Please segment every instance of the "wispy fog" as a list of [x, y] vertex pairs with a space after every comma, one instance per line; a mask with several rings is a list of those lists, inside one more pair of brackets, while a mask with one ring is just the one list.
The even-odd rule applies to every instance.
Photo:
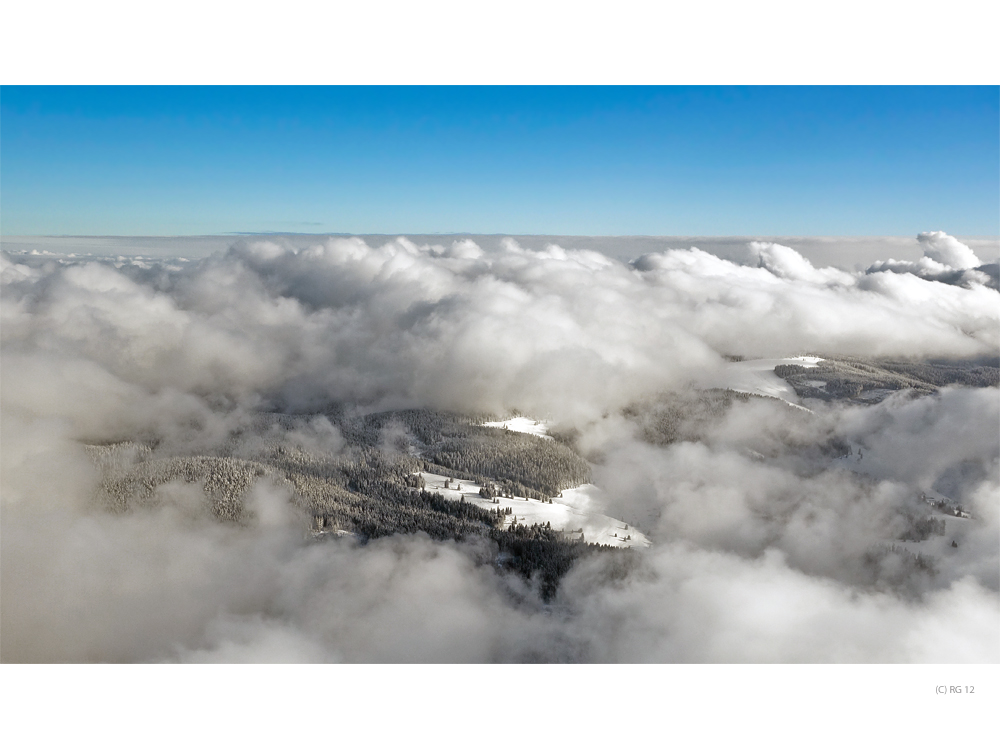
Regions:
[[[697, 399], [698, 390], [724, 381], [733, 360], [798, 356], [993, 361], [1000, 351], [1000, 301], [995, 248], [930, 231], [879, 258], [857, 243], [851, 261], [833, 262], [829, 240], [714, 240], [714, 247], [649, 245], [654, 239], [572, 238], [560, 244], [520, 238], [239, 238], [188, 253], [144, 246], [138, 254], [5, 242], [2, 257], [2, 661], [263, 661], [992, 662], [1000, 659], [1000, 400], [997, 388], [947, 386], [928, 396], [901, 391], [875, 404], [750, 399], [682, 427], [682, 440], [656, 440], [653, 417], [666, 399]], [[102, 477], [90, 446], [132, 441], [165, 456], [216, 455], [263, 412], [293, 415], [282, 439], [315, 454], [333, 455], [345, 448], [337, 429], [315, 414], [346, 406], [366, 413], [411, 407], [546, 418], [590, 460], [609, 513], [639, 527], [654, 544], [622, 565], [598, 554], [577, 562], [549, 602], [532, 582], [496, 570], [485, 542], [436, 542], [425, 534], [310, 542], [308, 519], [279, 477], [263, 476], [247, 494], [251, 523], [224, 523], [207, 512], [200, 486], [177, 480], [152, 488], [156, 503], [115, 514], [95, 501]], [[945, 496], [967, 514], [915, 548], [900, 540], [927, 509], [926, 495]]]

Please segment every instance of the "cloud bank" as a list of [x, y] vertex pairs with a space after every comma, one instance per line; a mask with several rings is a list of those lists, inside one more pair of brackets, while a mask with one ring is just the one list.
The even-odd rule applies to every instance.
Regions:
[[[340, 237], [305, 247], [248, 239], [201, 261], [94, 261], [6, 254], [2, 257], [2, 621], [0, 649], [3, 661], [994, 661], [998, 659], [998, 390], [949, 388], [926, 398], [893, 397], [874, 407], [817, 405], [810, 414], [775, 401], [739, 403], [686, 440], [663, 446], [648, 442], [621, 409], [668, 392], [685, 394], [720, 375], [732, 356], [995, 357], [1000, 346], [998, 294], [971, 249], [941, 232], [920, 235], [926, 258], [906, 266], [892, 260], [856, 273], [814, 266], [790, 246], [754, 241], [729, 260], [690, 247], [646, 254], [627, 264], [587, 249], [526, 249], [511, 239], [489, 252], [470, 240], [418, 245], [403, 237], [378, 246]], [[531, 584], [494, 572], [475, 544], [437, 543], [422, 535], [312, 545], [282, 486], [261, 480], [251, 492], [256, 522], [247, 528], [217, 523], [206, 512], [197, 484], [163, 484], [152, 508], [113, 516], [93, 504], [99, 473], [84, 444], [144, 440], [161, 455], [213, 454], [264, 410], [303, 415], [289, 439], [327, 453], [342, 449], [335, 429], [312, 420], [313, 413], [344, 403], [370, 411], [416, 406], [478, 412], [518, 409], [575, 429], [614, 514], [641, 525], [655, 545], [623, 572], [597, 557], [576, 566], [553, 603], [543, 603]], [[974, 523], [955, 523], [933, 545], [933, 571], [895, 540], [922, 511], [919, 493], [942, 492], [969, 509]], [[821, 447], [851, 445], [850, 458]]]
[[917, 262], [894, 260], [880, 261], [870, 266], [867, 272], [873, 274], [888, 272], [911, 274], [927, 280], [968, 287], [975, 285], [983, 285], [997, 289], [999, 276], [997, 263], [983, 264], [970, 247], [943, 232], [937, 231], [918, 234], [918, 239], [924, 255]]

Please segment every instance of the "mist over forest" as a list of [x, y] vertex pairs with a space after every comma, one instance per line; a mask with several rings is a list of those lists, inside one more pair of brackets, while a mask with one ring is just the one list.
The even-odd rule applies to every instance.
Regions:
[[[5, 662], [996, 662], [1000, 657], [1000, 276], [995, 260], [941, 231], [917, 236], [919, 254], [842, 267], [810, 261], [796, 248], [765, 240], [733, 243], [714, 253], [689, 245], [632, 254], [608, 248], [609, 238], [533, 249], [515, 237], [485, 247], [468, 238], [236, 238], [206, 257], [37, 252], [7, 246], [0, 257], [2, 483], [0, 657]], [[621, 538], [648, 539], [649, 546], [596, 543], [585, 532], [517, 522], [520, 498], [544, 511], [580, 485], [595, 486], [587, 511], [622, 523]], [[517, 417], [547, 425], [544, 437], [486, 426]], [[451, 484], [478, 488], [467, 503]]]

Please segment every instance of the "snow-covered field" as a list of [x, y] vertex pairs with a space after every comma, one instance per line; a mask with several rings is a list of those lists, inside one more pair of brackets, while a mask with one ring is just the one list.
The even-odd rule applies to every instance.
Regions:
[[515, 522], [525, 525], [550, 523], [552, 528], [566, 532], [572, 536], [582, 534], [586, 542], [622, 547], [647, 547], [651, 544], [643, 534], [624, 522], [595, 511], [601, 490], [593, 485], [586, 485], [563, 491], [561, 498], [553, 498], [551, 504], [521, 497], [509, 498], [497, 498], [498, 504], [479, 495], [480, 485], [462, 480], [451, 481], [449, 488], [443, 487], [448, 477], [422, 471], [426, 491], [439, 492], [448, 499], [471, 502], [483, 508], [510, 507], [513, 513], [507, 517], [507, 524]]
[[552, 439], [547, 433], [548, 423], [545, 421], [532, 419], [524, 417], [517, 417], [512, 419], [495, 422], [486, 422], [483, 426], [491, 427], [525, 433], [548, 439]]
[[774, 374], [773, 370], [777, 365], [792, 364], [807, 368], [815, 368], [822, 358], [809, 356], [747, 360], [730, 363], [721, 375], [702, 384], [702, 387], [719, 388], [727, 388], [735, 391], [778, 398], [801, 408], [795, 391], [786, 381]]

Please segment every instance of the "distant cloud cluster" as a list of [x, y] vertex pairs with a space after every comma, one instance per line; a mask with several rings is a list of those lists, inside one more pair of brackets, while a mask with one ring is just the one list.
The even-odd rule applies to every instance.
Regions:
[[868, 268], [867, 273], [893, 272], [902, 274], [907, 273], [915, 275], [923, 279], [967, 287], [978, 284], [998, 289], [998, 263], [983, 264], [971, 248], [943, 232], [924, 232], [917, 236], [925, 254], [917, 262], [890, 260], [877, 262]]
[[[0, 256], [2, 331], [2, 651], [4, 660], [361, 661], [988, 661], [997, 659], [999, 442], [997, 389], [947, 389], [933, 397], [796, 413], [776, 402], [739, 404], [694, 441], [658, 447], [642, 440], [620, 410], [629, 404], [708, 383], [727, 366], [726, 356], [983, 357], [1000, 351], [1000, 308], [995, 275], [968, 246], [938, 231], [919, 236], [925, 256], [917, 262], [885, 260], [858, 272], [815, 266], [793, 248], [770, 242], [749, 242], [727, 260], [694, 247], [646, 253], [626, 264], [596, 251], [553, 246], [531, 251], [512, 239], [489, 251], [469, 239], [419, 245], [403, 237], [377, 245], [341, 237], [301, 247], [288, 240], [244, 239], [199, 262], [102, 260], [8, 254]], [[113, 517], [92, 507], [98, 474], [81, 444], [142, 439], [164, 454], [212, 453], [260, 409], [308, 415], [338, 402], [370, 410], [410, 407], [501, 412], [514, 408], [576, 429], [614, 514], [641, 524], [655, 544], [623, 579], [595, 558], [571, 571], [554, 610], [529, 585], [475, 564], [475, 549], [417, 536], [309, 546], [278, 489], [257, 488], [261, 525], [238, 530], [191, 513], [187, 486], [167, 487], [157, 509]], [[932, 487], [949, 493], [975, 514], [933, 578], [911, 570], [900, 552], [861, 566]], [[864, 463], [849, 465], [808, 449], [835, 439], [864, 448]], [[300, 439], [322, 450], [339, 450], [340, 437], [304, 421]]]

